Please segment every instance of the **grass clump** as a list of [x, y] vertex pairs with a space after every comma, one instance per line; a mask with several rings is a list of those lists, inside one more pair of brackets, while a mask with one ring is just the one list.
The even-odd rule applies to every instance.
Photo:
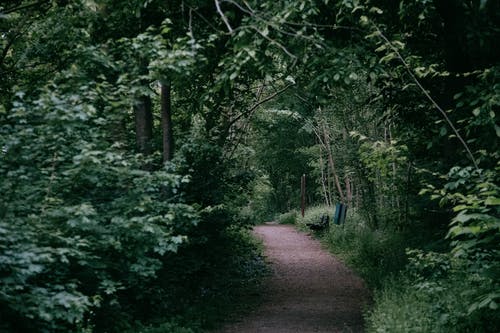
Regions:
[[280, 224], [295, 224], [297, 220], [298, 215], [297, 211], [293, 210], [292, 211], [278, 215], [276, 218], [276, 221]]

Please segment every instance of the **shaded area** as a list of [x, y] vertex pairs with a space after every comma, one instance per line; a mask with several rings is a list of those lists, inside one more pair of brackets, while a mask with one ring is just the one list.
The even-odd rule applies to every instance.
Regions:
[[291, 226], [269, 224], [256, 227], [254, 233], [263, 240], [265, 247], [265, 254], [270, 262], [273, 273], [266, 282], [266, 288], [262, 306], [256, 310], [240, 322], [228, 325], [218, 332], [222, 333], [237, 332], [271, 332], [275, 333], [296, 332], [363, 332], [362, 310], [368, 299], [368, 292], [361, 279], [321, 247], [320, 243], [306, 235], [298, 232]]

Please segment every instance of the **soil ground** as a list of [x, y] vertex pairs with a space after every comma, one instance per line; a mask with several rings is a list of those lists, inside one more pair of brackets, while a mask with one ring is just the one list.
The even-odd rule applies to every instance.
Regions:
[[319, 242], [308, 235], [296, 231], [294, 227], [286, 225], [266, 224], [255, 228], [254, 233], [263, 240], [267, 259], [271, 265], [272, 275], [265, 280], [263, 294], [263, 302], [256, 310], [248, 315], [239, 322], [226, 325], [219, 333], [251, 333], [255, 332], [270, 333], [292, 333], [363, 332], [363, 322], [362, 311], [369, 298], [369, 294], [361, 279], [357, 276], [341, 262], [322, 248]]

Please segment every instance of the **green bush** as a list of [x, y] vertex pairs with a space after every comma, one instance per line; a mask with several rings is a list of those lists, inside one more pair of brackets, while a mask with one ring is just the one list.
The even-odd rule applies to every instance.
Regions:
[[276, 220], [277, 220], [279, 224], [295, 224], [297, 220], [297, 215], [298, 215], [296, 211], [289, 211], [291, 212], [284, 213], [277, 216]]
[[[414, 276], [415, 268], [410, 265], [409, 269], [398, 278], [387, 280], [383, 288], [376, 291], [374, 297], [375, 307], [366, 315], [368, 332], [465, 332], [498, 332], [500, 328], [500, 313], [498, 309], [487, 308], [480, 311], [471, 312], [469, 306], [470, 302], [480, 296], [488, 286], [488, 282], [477, 275], [467, 275], [465, 267], [450, 269], [449, 260], [442, 260], [450, 255], [440, 255], [441, 259], [432, 254], [427, 266], [419, 259], [419, 267], [428, 278]], [[429, 272], [441, 272], [436, 274], [429, 276]]]
[[[8, 115], [1, 113], [0, 142], [0, 191], [5, 194], [0, 205], [0, 332], [68, 332], [72, 331], [119, 332], [127, 330], [136, 319], [144, 323], [185, 315], [200, 300], [225, 294], [258, 276], [252, 265], [260, 265], [254, 245], [237, 232], [246, 224], [237, 220], [237, 208], [241, 196], [237, 190], [247, 182], [245, 174], [236, 174], [222, 158], [220, 149], [208, 144], [189, 143], [180, 149], [175, 167], [160, 167], [150, 170], [158, 156], [154, 155], [149, 159], [124, 149], [124, 144], [110, 139], [107, 129], [114, 126], [116, 114], [98, 111], [94, 104], [103, 103], [95, 94], [96, 90], [108, 88], [105, 84], [72, 82], [70, 74], [63, 85], [54, 84], [44, 90], [35, 102], [18, 98]], [[203, 163], [211, 163], [210, 169]]]
[[[151, 285], [165, 265], [167, 258], [187, 243], [187, 233], [199, 223], [199, 215], [197, 209], [182, 202], [177, 194], [184, 177], [162, 170], [151, 172], [143, 170], [143, 159], [124, 151], [120, 145], [107, 140], [105, 128], [114, 122], [112, 116], [99, 114], [93, 104], [99, 102], [93, 94], [98, 84], [81, 87], [81, 95], [65, 94], [65, 86], [52, 86], [44, 91], [35, 102], [18, 99], [0, 129], [0, 139], [3, 144], [0, 167], [0, 191], [5, 194], [0, 213], [0, 321], [6, 330], [64, 332], [85, 327], [87, 322], [106, 323], [99, 318], [127, 318], [128, 314], [145, 311], [130, 304], [145, 305], [155, 291]], [[119, 329], [121, 320], [112, 324]]]
[[300, 228], [304, 230], [308, 229], [307, 224], [316, 224], [320, 222], [322, 216], [326, 214], [330, 216], [330, 222], [332, 221], [332, 217], [333, 213], [332, 209], [327, 206], [314, 206], [305, 210], [304, 217], [300, 216], [298, 217], [297, 222]]

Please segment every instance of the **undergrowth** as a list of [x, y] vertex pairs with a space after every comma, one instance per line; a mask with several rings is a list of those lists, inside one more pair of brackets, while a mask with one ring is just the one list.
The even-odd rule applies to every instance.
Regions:
[[[363, 222], [360, 216], [354, 210], [348, 210], [345, 224], [341, 225], [337, 225], [330, 223], [330, 229], [315, 233], [323, 244], [333, 253], [347, 264], [355, 269], [357, 272], [371, 288], [379, 288], [388, 277], [399, 272], [406, 265], [407, 261], [405, 253], [405, 249], [408, 245], [408, 241], [403, 234], [394, 232], [389, 232], [378, 230], [374, 231], [368, 228]], [[306, 224], [317, 223], [323, 214], [333, 215], [333, 211], [327, 207], [323, 206], [316, 206], [307, 210], [304, 217], [299, 217], [296, 222], [300, 229], [304, 231], [309, 230]]]
[[279, 224], [295, 224], [297, 219], [298, 215], [297, 211], [293, 210], [292, 211], [278, 215], [275, 219]]
[[[314, 233], [328, 249], [356, 271], [365, 281], [373, 294], [372, 308], [365, 313], [367, 332], [496, 332], [500, 331], [500, 313], [498, 308], [494, 306], [476, 312], [470, 305], [488, 301], [480, 296], [494, 294], [492, 279], [476, 274], [471, 274], [467, 262], [453, 257], [445, 242], [437, 240], [436, 235], [422, 233], [429, 228], [401, 231], [387, 229], [371, 230], [355, 210], [349, 210], [345, 225], [330, 225], [329, 229]], [[308, 208], [304, 217], [297, 217], [296, 224], [300, 230], [310, 232], [307, 223], [317, 223], [323, 213], [333, 215], [333, 210], [323, 206]]]
[[470, 313], [468, 304], [471, 300], [479, 295], [479, 290], [485, 287], [485, 281], [456, 272], [444, 278], [429, 278], [417, 283], [414, 279], [401, 275], [387, 280], [382, 288], [375, 290], [373, 309], [366, 314], [367, 332], [419, 332], [423, 333], [432, 332], [446, 333], [451, 332], [500, 332], [500, 325], [498, 311], [491, 309]]
[[[263, 248], [261, 242], [252, 237], [248, 231], [236, 229], [228, 231], [226, 237], [221, 240], [220, 249], [226, 251], [225, 255], [217, 252], [216, 257], [221, 258], [202, 279], [203, 283], [201, 288], [190, 295], [190, 302], [176, 309], [173, 316], [161, 318], [146, 325], [139, 323], [129, 329], [126, 333], [195, 333], [209, 331], [218, 327], [229, 321], [244, 315], [260, 303], [259, 288], [263, 277], [268, 273], [268, 268], [263, 258], [262, 253]], [[216, 247], [212, 250], [218, 251]]]

